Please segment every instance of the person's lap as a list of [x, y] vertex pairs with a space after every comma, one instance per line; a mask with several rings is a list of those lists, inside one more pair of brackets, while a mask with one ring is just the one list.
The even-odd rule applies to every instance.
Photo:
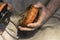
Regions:
[[56, 18], [53, 17], [49, 19], [46, 24], [44, 24], [42, 28], [39, 30], [38, 31], [36, 34], [33, 34], [34, 36], [30, 38], [24, 39], [25, 38], [19, 40], [60, 40], [60, 20], [59, 20]]
[[[49, 19], [46, 24], [43, 25], [43, 27], [40, 30], [38, 30], [38, 32], [35, 33], [35, 34], [33, 34], [34, 36], [26, 39], [26, 38], [25, 39], [23, 38], [23, 39], [20, 38], [19, 40], [60, 40], [60, 21], [57, 18], [53, 18], [53, 17]], [[13, 32], [14, 33], [13, 36], [15, 36], [16, 37], [17, 35], [14, 34], [17, 33], [17, 31], [14, 25], [10, 23], [8, 24], [8, 26], [7, 26], [8, 28], [12, 28], [13, 30], [11, 30], [12, 32], [11, 33]], [[8, 38], [12, 40], [16, 40], [13, 37], [11, 37], [11, 35], [7, 34], [7, 32], [4, 32], [6, 35], [5, 35], [7, 39], [8, 40]], [[15, 20], [12, 19], [14, 22], [16, 22]], [[13, 17], [15, 19], [15, 18]], [[11, 26], [13, 26], [11, 27]], [[12, 27], [13, 27], [13, 28]], [[15, 29], [14, 29], [15, 28]], [[13, 31], [14, 31], [14, 32]], [[28, 35], [28, 34], [27, 34]], [[30, 35], [30, 34], [29, 34]], [[10, 36], [10, 37], [9, 37]]]
[[52, 18], [42, 27], [34, 37], [34, 38], [31, 39], [34, 40], [60, 40], [60, 24], [59, 20], [55, 20], [57, 19], [55, 18], [56, 19]]

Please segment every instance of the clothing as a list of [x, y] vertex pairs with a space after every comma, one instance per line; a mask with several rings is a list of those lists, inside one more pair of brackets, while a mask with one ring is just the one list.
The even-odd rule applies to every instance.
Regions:
[[[44, 26], [40, 29], [34, 34], [34, 32], [30, 33], [25, 33], [25, 35], [21, 35], [19, 40], [60, 40], [60, 20], [55, 17], [53, 17], [48, 20], [50, 21], [47, 21], [47, 23], [43, 25]], [[18, 40], [17, 31], [18, 33], [17, 27], [16, 29], [15, 25], [10, 22], [9, 23], [6, 28], [6, 30], [2, 33], [5, 34], [6, 40], [9, 40], [7, 39], [12, 40]], [[17, 23], [17, 19], [18, 17], [21, 18], [18, 16], [12, 16], [11, 19], [14, 23]], [[32, 37], [28, 38], [28, 36], [29, 35]], [[31, 36], [32, 33], [34, 36]], [[54, 14], [54, 16], [55, 16], [55, 15]], [[18, 20], [19, 20], [19, 19], [18, 18]], [[22, 38], [22, 36], [23, 36], [23, 37]], [[24, 39], [24, 37], [25, 37], [25, 38]]]

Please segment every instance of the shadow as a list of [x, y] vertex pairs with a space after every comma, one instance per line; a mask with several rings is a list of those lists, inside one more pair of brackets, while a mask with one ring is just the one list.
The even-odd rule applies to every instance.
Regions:
[[18, 33], [19, 39], [28, 39], [33, 37], [37, 32], [42, 31], [43, 31], [48, 28], [55, 28], [51, 26], [46, 26], [44, 27], [40, 27], [33, 31], [28, 31], [30, 32], [24, 31], [22, 31], [18, 30]]
[[20, 31], [18, 28], [18, 33], [19, 39], [27, 39], [32, 37], [42, 28], [40, 27], [35, 30], [33, 31]]

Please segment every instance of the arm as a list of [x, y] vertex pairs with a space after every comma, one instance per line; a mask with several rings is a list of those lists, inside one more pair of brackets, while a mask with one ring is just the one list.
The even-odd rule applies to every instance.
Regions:
[[[47, 6], [46, 9], [47, 7], [47, 12], [45, 9], [45, 12], [41, 14], [40, 19], [39, 17], [40, 24], [47, 20], [51, 15], [52, 17], [52, 13], [53, 15], [54, 13], [60, 6], [60, 0], [51, 0]], [[48, 13], [45, 13], [46, 12]]]
[[44, 23], [42, 22], [44, 22], [51, 16], [53, 15], [51, 14], [55, 14], [54, 13], [60, 6], [60, 0], [51, 0], [47, 6], [46, 8], [48, 9], [44, 9], [44, 10], [41, 14], [41, 15], [38, 20], [39, 23], [42, 24]]
[[43, 12], [41, 12], [38, 20], [37, 23], [28, 24], [28, 26], [33, 27], [42, 26], [40, 25], [44, 24], [49, 17], [53, 15], [51, 14], [55, 14], [54, 13], [60, 6], [60, 0], [51, 0], [45, 9], [44, 5], [42, 11]]
[[51, 0], [47, 6], [47, 9], [51, 12], [49, 13], [54, 13], [60, 6], [60, 0]]
[[[36, 23], [33, 23], [26, 25], [31, 28], [31, 27], [36, 28], [40, 26], [44, 23], [45, 23], [46, 20], [51, 16], [52, 16], [52, 15], [60, 6], [60, 0], [51, 0], [46, 7], [46, 8], [40, 3], [39, 5], [39, 3], [35, 6], [38, 7], [42, 7], [42, 10], [38, 19]], [[19, 29], [23, 31], [23, 30], [28, 31], [27, 29], [20, 26]]]

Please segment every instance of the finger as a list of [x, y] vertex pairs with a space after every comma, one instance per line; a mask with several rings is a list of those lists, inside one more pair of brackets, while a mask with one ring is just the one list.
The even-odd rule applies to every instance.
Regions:
[[23, 27], [19, 26], [19, 29], [22, 31], [33, 31], [35, 29], [31, 28]]
[[35, 28], [39, 26], [39, 24], [35, 23], [31, 23], [26, 26], [31, 27]]

